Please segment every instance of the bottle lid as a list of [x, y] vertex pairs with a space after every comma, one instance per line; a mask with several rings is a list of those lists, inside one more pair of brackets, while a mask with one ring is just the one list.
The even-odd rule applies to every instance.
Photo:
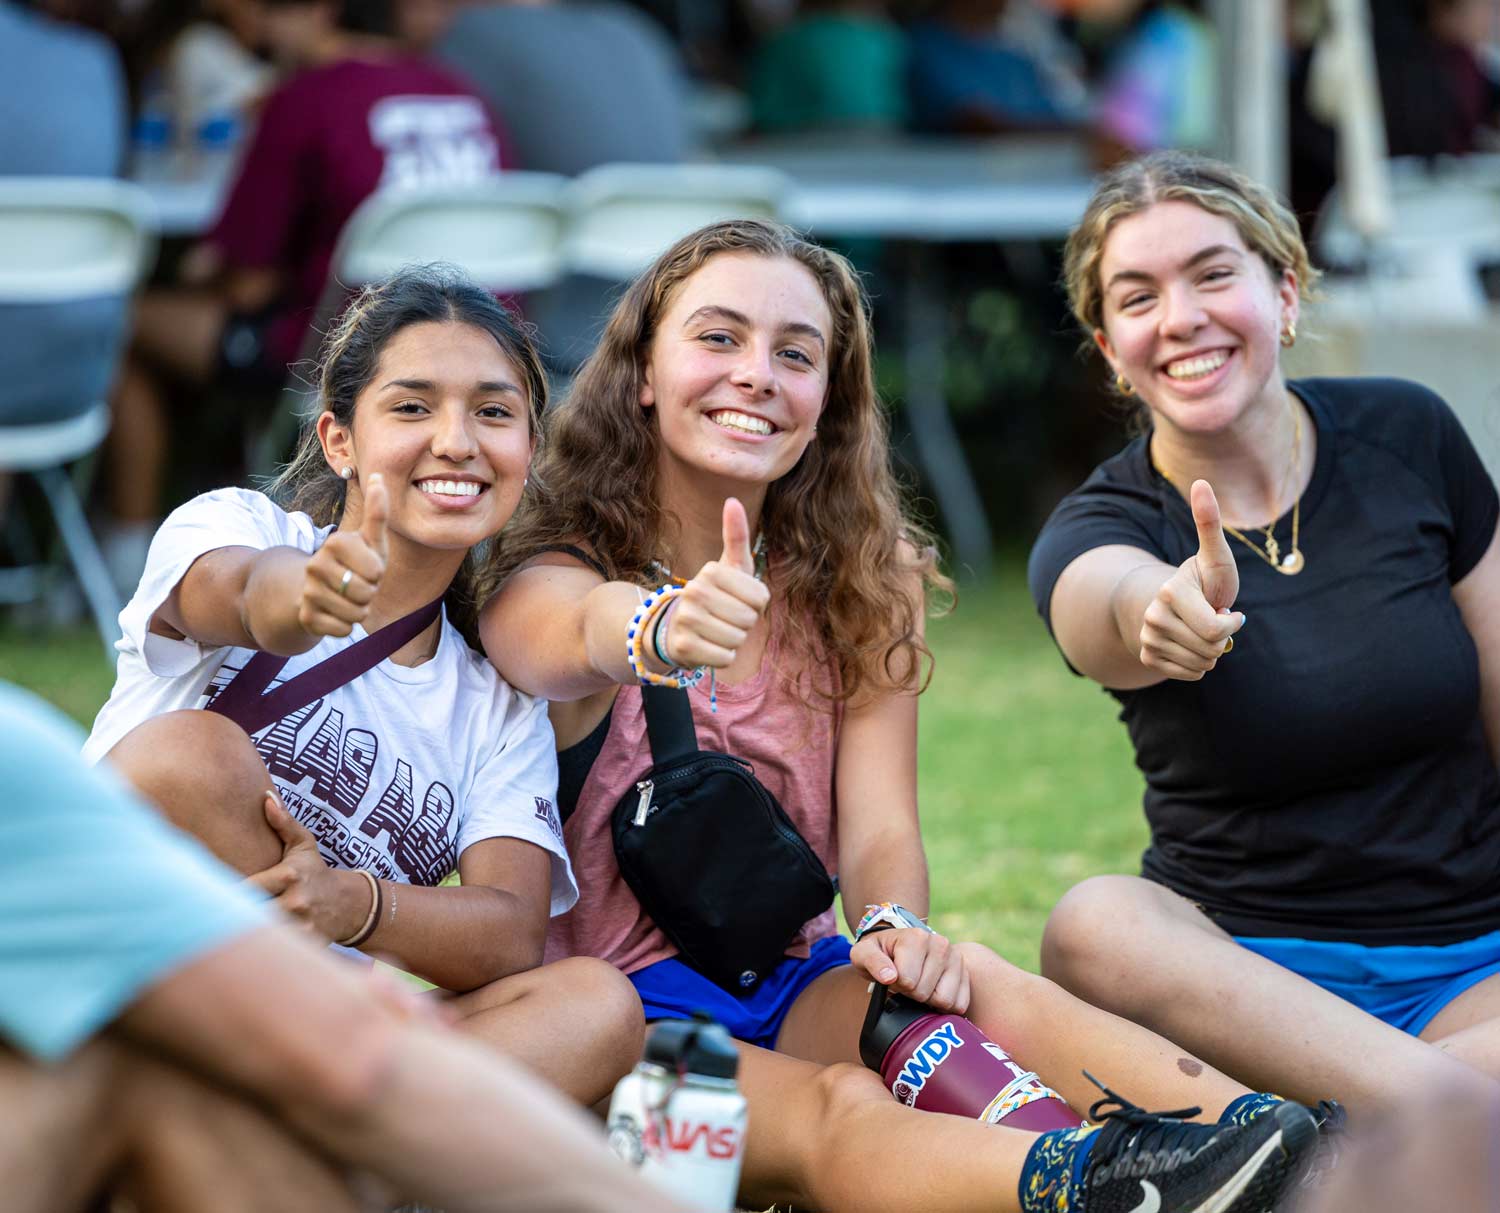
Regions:
[[728, 1032], [720, 1025], [705, 1017], [690, 1020], [666, 1020], [653, 1024], [645, 1046], [644, 1061], [667, 1069], [714, 1078], [735, 1079], [739, 1058]]
[[879, 983], [872, 983], [872, 995], [860, 1036], [860, 1056], [865, 1065], [878, 1073], [882, 1069], [886, 1055], [899, 1036], [912, 1024], [923, 1017], [934, 1013], [931, 1008], [889, 991], [887, 987]]

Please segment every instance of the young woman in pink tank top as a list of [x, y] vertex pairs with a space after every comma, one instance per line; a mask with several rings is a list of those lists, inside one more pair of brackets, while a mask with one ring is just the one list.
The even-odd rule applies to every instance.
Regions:
[[[916, 704], [931, 667], [922, 625], [928, 592], [945, 589], [927, 534], [905, 514], [890, 467], [886, 424], [874, 389], [866, 299], [847, 261], [775, 224], [731, 220], [684, 237], [628, 288], [566, 402], [550, 416], [549, 443], [532, 477], [540, 491], [506, 531], [506, 553], [489, 575], [481, 631], [487, 652], [509, 683], [549, 699], [562, 765], [564, 831], [582, 894], [576, 908], [554, 922], [547, 953], [602, 956], [630, 975], [652, 1020], [709, 1008], [741, 1042], [740, 1082], [751, 1106], [741, 1202], [823, 1208], [1030, 1209], [1131, 1208], [1144, 1197], [1136, 1179], [1116, 1196], [1110, 1175], [1152, 1158], [1161, 1210], [1200, 1208], [1210, 1189], [1230, 1213], [1262, 1208], [1292, 1169], [1277, 1130], [1248, 1116], [1279, 1101], [1255, 1094], [1146, 1030], [1098, 1011], [978, 945], [952, 942], [923, 926], [930, 892], [917, 815]], [[829, 911], [804, 924], [779, 967], [743, 997], [727, 992], [688, 966], [641, 908], [616, 867], [609, 811], [651, 764], [639, 684], [644, 673], [705, 666], [713, 673], [689, 691], [699, 745], [745, 757], [840, 884], [851, 928], [865, 908], [890, 903], [881, 925], [849, 945]], [[1130, 1109], [1128, 1134], [1066, 1128], [1041, 1135], [903, 1107], [859, 1061], [858, 1038], [872, 980], [972, 1021], [1080, 1109], [1096, 1096], [1081, 1065], [1153, 1102], [1229, 1110], [1223, 1124], [1191, 1124]], [[625, 636], [647, 593], [671, 579], [685, 588], [644, 624], [633, 664]], [[1205, 1176], [1213, 1158], [1263, 1181], [1238, 1197]], [[1193, 1184], [1176, 1183], [1172, 1151], [1194, 1173]]]

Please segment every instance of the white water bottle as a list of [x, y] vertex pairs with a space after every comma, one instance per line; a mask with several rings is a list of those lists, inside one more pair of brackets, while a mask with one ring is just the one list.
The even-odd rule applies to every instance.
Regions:
[[607, 1119], [610, 1147], [656, 1185], [691, 1208], [717, 1213], [735, 1208], [746, 1132], [746, 1102], [736, 1084], [738, 1057], [728, 1033], [718, 1024], [704, 1020], [667, 1020], [652, 1026], [641, 1062], [615, 1088]]

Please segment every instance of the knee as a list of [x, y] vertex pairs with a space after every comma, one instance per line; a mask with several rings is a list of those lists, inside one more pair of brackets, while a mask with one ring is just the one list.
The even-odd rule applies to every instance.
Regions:
[[218, 713], [199, 710], [183, 710], [163, 714], [143, 722], [116, 743], [107, 756], [109, 764], [173, 824], [203, 839], [226, 860], [239, 867], [241, 856], [225, 854], [218, 842], [220, 831], [239, 823], [264, 834], [266, 867], [275, 862], [282, 852], [263, 817], [263, 796], [271, 786], [269, 773], [247, 734], [238, 725]]
[[1160, 917], [1157, 888], [1141, 878], [1119, 875], [1092, 876], [1069, 890], [1060, 900], [1046, 922], [1041, 947], [1041, 968], [1046, 977], [1087, 998], [1090, 991], [1121, 988], [1120, 978], [1139, 969], [1131, 958], [1132, 947], [1149, 936], [1152, 922]]
[[641, 1001], [632, 983], [615, 967], [603, 961], [585, 957], [575, 957], [555, 962], [538, 971], [569, 1009], [564, 1013], [568, 1021], [576, 1025], [591, 1045], [600, 1072], [609, 1071], [617, 1078], [629, 1071], [640, 1057], [644, 1043], [645, 1023]]
[[816, 1078], [819, 1115], [815, 1123], [830, 1134], [835, 1145], [845, 1141], [849, 1126], [873, 1107], [882, 1107], [891, 1103], [894, 1099], [876, 1073], [862, 1066], [851, 1063], [837, 1063], [822, 1068]]

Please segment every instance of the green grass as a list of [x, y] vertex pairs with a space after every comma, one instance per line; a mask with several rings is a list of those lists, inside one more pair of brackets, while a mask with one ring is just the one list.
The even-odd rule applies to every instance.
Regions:
[[[1035, 969], [1041, 929], [1050, 908], [1071, 883], [1098, 871], [1135, 871], [1146, 834], [1140, 807], [1140, 782], [1112, 701], [1091, 684], [1068, 674], [1031, 606], [1019, 560], [1001, 560], [995, 585], [963, 592], [957, 611], [928, 627], [936, 662], [933, 684], [922, 700], [919, 761], [922, 820], [933, 882], [934, 924], [953, 937], [981, 940], [1024, 967]], [[35, 636], [0, 627], [0, 677], [31, 688], [88, 726], [113, 681], [93, 633], [82, 629]]]

